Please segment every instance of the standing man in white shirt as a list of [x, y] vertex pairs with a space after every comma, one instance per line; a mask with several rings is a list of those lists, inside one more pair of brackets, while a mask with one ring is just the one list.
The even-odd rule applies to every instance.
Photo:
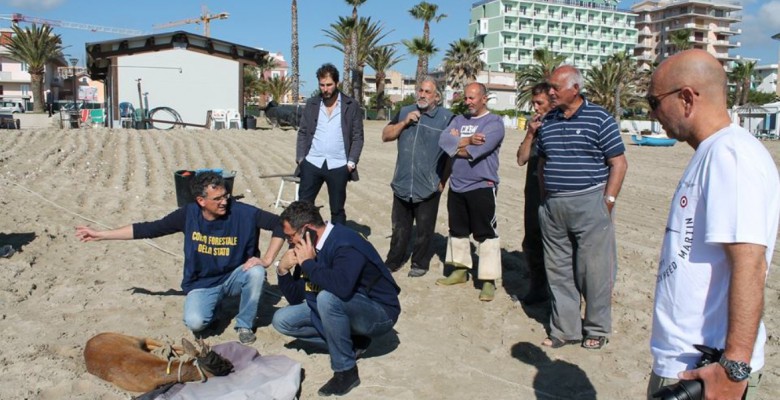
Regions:
[[[662, 387], [675, 383], [678, 379], [703, 381], [703, 399], [741, 399], [746, 391], [748, 400], [761, 379], [766, 331], [762, 320], [765, 281], [776, 241], [780, 211], [780, 182], [776, 165], [764, 146], [743, 128], [732, 124], [726, 105], [727, 78], [722, 66], [713, 56], [702, 50], [687, 50], [666, 59], [654, 72], [646, 97], [652, 112], [664, 127], [668, 136], [688, 143], [695, 151], [678, 185], [672, 201], [662, 248], [656, 285], [652, 335], [650, 346], [654, 361], [647, 393], [648, 400]], [[724, 350], [719, 361], [694, 370], [701, 355], [694, 347], [695, 343]]]

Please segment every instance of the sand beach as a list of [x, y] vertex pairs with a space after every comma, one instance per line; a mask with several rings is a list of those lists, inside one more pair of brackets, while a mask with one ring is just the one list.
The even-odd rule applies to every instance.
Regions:
[[[38, 128], [0, 131], [0, 184], [3, 188], [0, 244], [12, 244], [18, 252], [0, 263], [0, 399], [127, 399], [136, 393], [128, 393], [87, 373], [82, 354], [87, 339], [105, 330], [155, 338], [192, 337], [181, 321], [183, 301], [179, 286], [182, 271], [181, 234], [147, 241], [81, 243], [74, 237], [74, 226], [86, 224], [103, 228], [162, 217], [177, 207], [173, 172], [182, 169], [219, 168], [237, 171], [232, 194], [244, 196], [242, 201], [273, 212], [280, 179], [259, 177], [293, 172], [296, 132], [282, 129], [203, 131], [192, 130], [150, 131], [94, 129], [63, 130]], [[527, 291], [522, 251], [525, 168], [518, 167], [514, 156], [523, 134], [510, 128], [502, 145], [498, 210], [504, 275], [493, 303], [480, 302], [472, 281], [455, 287], [440, 287], [433, 284], [441, 274], [447, 232], [446, 195], [442, 199], [436, 230], [437, 254], [426, 277], [407, 278], [408, 264], [394, 276], [402, 289], [400, 297], [403, 311], [394, 332], [377, 339], [358, 364], [362, 382], [345, 399], [643, 399], [651, 363], [648, 347], [657, 260], [672, 192], [693, 150], [684, 143], [669, 147], [637, 147], [625, 136], [629, 169], [615, 210], [619, 268], [613, 299], [614, 330], [609, 345], [601, 351], [589, 351], [574, 345], [555, 350], [540, 346], [548, 320], [543, 307], [525, 307], [514, 299]], [[350, 226], [365, 234], [384, 257], [390, 244], [391, 181], [396, 155], [396, 143], [381, 143], [382, 122], [367, 121], [364, 147], [359, 167], [361, 181], [349, 184], [346, 211]], [[318, 399], [317, 389], [331, 377], [328, 354], [300, 351], [269, 325], [273, 312], [286, 304], [276, 287], [276, 275], [271, 271], [256, 322], [258, 339], [253, 345], [263, 355], [285, 355], [301, 363], [305, 371], [301, 399]], [[769, 335], [764, 376], [758, 399], [780, 399], [780, 256], [776, 251], [768, 278], [764, 319]], [[232, 321], [221, 321], [208, 341], [215, 343], [237, 340]], [[780, 161], [780, 141], [764, 141], [776, 161]], [[323, 216], [329, 216], [325, 189], [316, 203], [324, 205]]]

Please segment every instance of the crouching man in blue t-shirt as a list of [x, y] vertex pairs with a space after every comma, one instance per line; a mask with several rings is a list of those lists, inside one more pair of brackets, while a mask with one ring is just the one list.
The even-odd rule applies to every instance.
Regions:
[[293, 248], [286, 252], [277, 266], [279, 287], [290, 305], [277, 311], [273, 318], [273, 325], [280, 333], [327, 348], [334, 376], [318, 392], [323, 396], [346, 394], [360, 383], [355, 359], [367, 348], [371, 338], [390, 332], [400, 315], [399, 288], [375, 248], [358, 233], [340, 224], [324, 223], [318, 209], [309, 202], [297, 201], [290, 204], [280, 216], [284, 232]]
[[[283, 232], [277, 215], [259, 209], [253, 206], [237, 202], [229, 195], [222, 175], [212, 172], [203, 172], [194, 177], [192, 189], [196, 201], [180, 208], [157, 221], [137, 223], [111, 230], [100, 231], [84, 226], [76, 227], [76, 236], [83, 242], [106, 240], [121, 240], [154, 238], [178, 232], [184, 233], [184, 268], [181, 286], [186, 294], [184, 310], [184, 323], [195, 334], [205, 329], [214, 319], [217, 306], [227, 296], [240, 296], [240, 303], [235, 326], [240, 342], [246, 344], [254, 343], [256, 337], [252, 330], [265, 279], [265, 269], [275, 260], [283, 243]], [[260, 229], [271, 231], [273, 236], [263, 257], [258, 259], [258, 241]]]

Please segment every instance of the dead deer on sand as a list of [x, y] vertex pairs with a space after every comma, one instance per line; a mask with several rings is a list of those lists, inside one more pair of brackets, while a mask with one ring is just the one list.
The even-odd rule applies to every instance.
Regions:
[[[88, 372], [104, 380], [111, 382], [125, 390], [136, 392], [146, 392], [165, 384], [200, 380], [204, 381], [209, 377], [226, 375], [234, 370], [231, 362], [210, 349], [203, 341], [199, 338], [200, 351], [196, 350], [194, 345], [185, 339], [182, 339], [182, 347], [168, 345], [149, 338], [139, 338], [116, 333], [105, 332], [92, 337], [86, 344], [84, 355]], [[172, 350], [165, 360], [151, 351], [167, 347]]]

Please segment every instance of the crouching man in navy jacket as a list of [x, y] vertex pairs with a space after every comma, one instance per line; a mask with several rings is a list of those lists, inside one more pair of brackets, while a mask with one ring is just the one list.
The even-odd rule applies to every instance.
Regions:
[[277, 267], [279, 287], [290, 305], [276, 312], [273, 318], [273, 325], [280, 333], [327, 348], [334, 375], [318, 392], [323, 396], [346, 394], [360, 383], [355, 359], [367, 348], [371, 338], [387, 333], [392, 329], [400, 313], [399, 288], [374, 247], [358, 233], [340, 224], [324, 223], [317, 207], [308, 202], [296, 201], [289, 205], [280, 216], [284, 232], [292, 248], [285, 253]]

